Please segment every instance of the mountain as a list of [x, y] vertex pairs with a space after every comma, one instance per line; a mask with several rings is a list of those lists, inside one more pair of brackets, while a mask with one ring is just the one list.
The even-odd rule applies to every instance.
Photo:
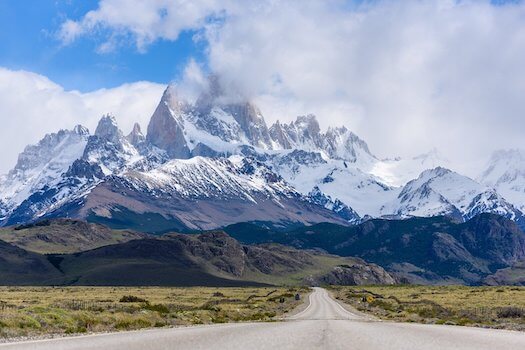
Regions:
[[326, 133], [322, 133], [318, 122], [315, 116], [311, 114], [310, 115], [297, 117], [296, 121], [286, 124], [282, 124], [278, 121], [270, 127], [270, 133], [277, 149], [299, 149], [308, 151], [319, 152], [326, 158], [346, 160], [353, 163], [358, 162], [372, 162], [376, 159], [371, 153], [366, 143], [345, 127], [333, 128], [329, 128]]
[[515, 149], [513, 150], [502, 150], [494, 152], [486, 168], [479, 177], [478, 181], [494, 189], [517, 207], [521, 211], [525, 212], [525, 152], [521, 150]]
[[326, 221], [344, 224], [345, 220], [335, 213], [308, 200], [269, 169], [255, 160], [237, 156], [226, 158], [212, 158], [196, 157], [186, 160], [172, 160], [151, 171], [143, 171], [131, 170], [119, 176], [108, 177], [83, 197], [60, 208], [49, 216], [69, 216], [104, 223], [115, 228], [130, 228], [141, 231], [152, 232], [165, 232], [171, 230], [188, 230], [211, 229], [242, 221], [254, 221], [267, 222], [274, 226], [285, 226], [299, 223], [304, 224]]
[[514, 285], [525, 286], [525, 259], [515, 263], [509, 267], [500, 269], [493, 274], [484, 279], [483, 283], [489, 285]]
[[88, 141], [89, 130], [79, 125], [72, 130], [61, 130], [56, 133], [46, 135], [38, 144], [27, 146], [23, 152], [19, 155], [18, 160], [14, 168], [0, 180], [0, 214], [4, 217], [8, 215], [9, 209], [18, 206], [33, 193], [46, 186], [51, 187], [55, 185], [60, 179], [60, 175], [68, 170], [71, 164], [77, 159], [81, 158]]
[[291, 184], [301, 193], [308, 194], [314, 191], [320, 191], [333, 200], [337, 200], [349, 207], [361, 218], [367, 216], [376, 216], [381, 215], [380, 211], [383, 204], [395, 196], [394, 188], [386, 185], [378, 178], [361, 170], [349, 161], [333, 159], [324, 159], [320, 153], [295, 150], [284, 154], [274, 155], [268, 162], [276, 172], [280, 174], [287, 182]]
[[424, 217], [446, 215], [461, 220], [467, 220], [481, 213], [494, 213], [521, 223], [523, 219], [523, 213], [508, 202], [495, 191], [465, 176], [441, 167], [437, 167], [423, 172], [418, 178], [407, 183], [400, 191], [395, 199], [383, 207], [383, 213], [401, 218], [414, 216]]
[[[379, 266], [367, 263], [358, 258], [343, 258], [312, 251], [304, 251], [276, 244], [252, 245], [243, 245], [223, 232], [213, 231], [200, 234], [167, 234], [161, 237], [150, 236], [121, 243], [105, 245], [96, 249], [78, 252], [74, 254], [44, 256], [0, 241], [0, 274], [3, 284], [62, 285], [146, 285], [187, 286], [202, 285], [219, 286], [277, 285], [330, 283], [335, 284], [394, 284], [393, 278]], [[77, 230], [78, 240], [82, 240], [85, 233]], [[58, 221], [51, 225], [59, 225], [64, 222]], [[103, 237], [100, 242], [109, 243]]]
[[38, 144], [29, 146], [22, 152], [14, 169], [0, 179], [0, 226], [17, 225], [45, 218], [61, 217], [83, 219], [106, 224], [114, 228], [158, 233], [172, 230], [185, 231], [217, 228], [237, 222], [254, 222], [282, 229], [323, 222], [352, 225], [371, 218], [408, 218], [414, 216], [446, 215], [465, 221], [480, 213], [498, 213], [525, 226], [523, 218], [524, 196], [523, 159], [514, 153], [495, 156], [489, 168], [478, 182], [443, 167], [447, 162], [436, 150], [410, 158], [379, 159], [371, 151], [365, 141], [345, 127], [330, 127], [323, 131], [314, 115], [300, 116], [290, 123], [276, 122], [268, 127], [260, 109], [249, 99], [225, 89], [219, 76], [211, 76], [208, 85], [194, 101], [187, 101], [175, 85], [168, 86], [150, 120], [145, 135], [137, 123], [127, 136], [119, 129], [115, 117], [109, 114], [101, 118], [93, 135], [82, 126], [45, 136]]
[[387, 185], [394, 187], [399, 187], [418, 177], [423, 171], [439, 167], [449, 168], [452, 164], [435, 148], [427, 152], [412, 157], [404, 158], [399, 157], [392, 159], [384, 159], [375, 163], [372, 169], [370, 169], [370, 173], [378, 178]]
[[448, 217], [414, 218], [403, 220], [391, 220], [375, 219], [350, 227], [324, 223], [280, 233], [267, 229], [253, 230], [248, 224], [234, 225], [224, 228], [227, 233], [244, 243], [265, 242], [276, 242], [304, 249], [319, 249], [342, 256], [356, 256], [384, 267], [390, 273], [402, 282], [424, 284], [481, 284], [494, 278], [490, 277], [499, 270], [514, 266], [525, 259], [525, 235], [513, 221], [494, 214], [481, 214], [463, 223], [459, 223]]

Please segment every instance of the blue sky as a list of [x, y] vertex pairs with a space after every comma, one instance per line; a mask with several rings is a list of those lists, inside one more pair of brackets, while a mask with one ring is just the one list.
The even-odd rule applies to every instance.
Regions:
[[87, 12], [98, 7], [97, 1], [29, 0], [22, 1], [12, 0], [0, 0], [0, 66], [15, 70], [21, 69], [42, 74], [69, 90], [89, 91], [101, 88], [115, 87], [127, 82], [143, 80], [161, 83], [166, 83], [179, 77], [190, 57], [203, 61], [203, 43], [195, 43], [192, 39], [194, 33], [190, 31], [183, 32], [177, 41], [158, 40], [148, 47], [147, 51], [140, 53], [134, 45], [123, 45], [113, 52], [101, 54], [96, 52], [97, 39], [92, 37], [84, 37], [67, 46], [61, 44], [55, 35], [65, 19], [79, 19]]

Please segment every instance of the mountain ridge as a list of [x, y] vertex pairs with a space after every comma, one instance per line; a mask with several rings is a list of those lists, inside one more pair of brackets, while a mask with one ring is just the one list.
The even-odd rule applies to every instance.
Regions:
[[[522, 179], [519, 165], [515, 170], [508, 165], [489, 168], [478, 181], [436, 165], [442, 160], [436, 151], [407, 160], [381, 160], [374, 156], [365, 142], [345, 127], [330, 127], [323, 133], [314, 115], [299, 116], [295, 121], [268, 126], [260, 110], [248, 99], [228, 99], [219, 78], [211, 76], [208, 88], [193, 103], [183, 100], [174, 85], [168, 86], [151, 118], [145, 136], [137, 123], [126, 137], [118, 127], [115, 117], [109, 114], [102, 117], [93, 135], [81, 126], [47, 135], [36, 145], [27, 147], [13, 170], [4, 176], [0, 184], [0, 225], [20, 224], [48, 217], [94, 218], [109, 223], [133, 196], [147, 205], [134, 201], [128, 216], [160, 215], [159, 220], [174, 221], [171, 228], [206, 229], [232, 224], [231, 220], [246, 221], [275, 221], [280, 225], [310, 224], [324, 221], [354, 224], [371, 217], [398, 218], [421, 216], [449, 215], [463, 221], [483, 212], [497, 213], [524, 225], [525, 196], [521, 196]], [[422, 169], [417, 177], [400, 186], [390, 185], [407, 176], [399, 172], [411, 174]], [[212, 211], [213, 215], [190, 214], [191, 209]], [[512, 179], [513, 184], [497, 186], [503, 182], [491, 178]], [[500, 193], [500, 189], [512, 197], [511, 201]], [[170, 205], [167, 197], [176, 198]]]
[[[119, 242], [104, 234], [94, 236], [90, 247], [85, 245], [85, 236], [90, 235], [84, 230], [109, 231], [106, 227], [78, 221], [58, 220], [20, 227], [14, 231], [25, 231], [23, 238], [32, 238], [34, 242], [48, 242], [52, 230], [60, 226], [81, 228], [68, 236], [69, 243], [58, 241], [56, 245], [29, 244], [16, 233], [3, 231], [0, 237], [12, 239], [10, 244], [0, 239], [0, 277], [3, 285], [70, 285], [179, 286], [241, 286], [306, 284], [315, 285], [329, 281], [333, 284], [394, 284], [394, 279], [382, 268], [358, 258], [344, 258], [313, 251], [295, 249], [277, 244], [243, 245], [222, 231], [213, 231], [196, 234], [186, 234], [172, 233], [161, 236], [135, 234]], [[69, 254], [64, 254], [64, 248], [70, 249]], [[42, 248], [48, 254], [42, 256]]]

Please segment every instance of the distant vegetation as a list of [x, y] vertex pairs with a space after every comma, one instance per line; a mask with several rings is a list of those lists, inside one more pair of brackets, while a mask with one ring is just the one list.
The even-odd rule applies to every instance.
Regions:
[[334, 294], [339, 299], [366, 313], [370, 313], [386, 320], [440, 324], [474, 326], [511, 329], [525, 331], [525, 287], [476, 287], [454, 286], [401, 286], [340, 287], [333, 287]]
[[308, 288], [187, 288], [129, 287], [66, 287], [62, 288], [42, 287], [0, 287], [0, 338], [6, 339], [24, 336], [29, 337], [57, 334], [68, 334], [128, 330], [155, 327], [249, 321], [270, 321], [285, 314], [302, 302], [295, 300], [295, 294], [306, 295]]

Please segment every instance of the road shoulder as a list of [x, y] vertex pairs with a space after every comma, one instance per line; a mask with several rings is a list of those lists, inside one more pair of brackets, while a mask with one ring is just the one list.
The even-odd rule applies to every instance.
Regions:
[[333, 291], [327, 288], [326, 289], [326, 290], [330, 297], [332, 299], [344, 309], [348, 312], [357, 316], [362, 319], [366, 321], [370, 321], [381, 322], [382, 320], [376, 316], [365, 313], [358, 310], [352, 306], [343, 302], [342, 300], [337, 299], [334, 295]]
[[276, 318], [276, 320], [281, 321], [293, 319], [293, 317], [301, 313], [307, 309], [309, 307], [310, 303], [310, 297], [314, 291], [314, 289], [310, 288], [309, 292], [301, 296], [302, 300], [302, 302], [295, 308], [288, 313], [280, 317]]

